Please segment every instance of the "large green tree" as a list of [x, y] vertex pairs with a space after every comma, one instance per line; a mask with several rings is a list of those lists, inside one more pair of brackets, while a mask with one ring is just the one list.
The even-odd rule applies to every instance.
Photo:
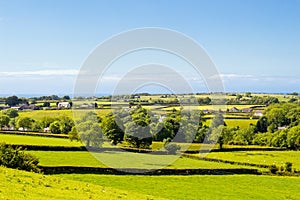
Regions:
[[153, 138], [150, 132], [150, 125], [149, 127], [150, 121], [150, 116], [147, 110], [141, 107], [138, 107], [137, 109], [130, 112], [131, 118], [132, 116], [132, 121], [128, 122], [125, 126], [125, 141], [131, 145], [132, 146], [138, 148], [148, 148], [152, 143]]
[[101, 147], [103, 143], [103, 135], [99, 123], [96, 123], [92, 121], [85, 121], [87, 122], [82, 122], [76, 126], [76, 130], [77, 128], [78, 135], [83, 143], [88, 147]]
[[7, 97], [5, 101], [5, 103], [9, 106], [14, 106], [18, 105], [21, 101], [17, 96], [9, 96], [11, 97]]
[[16, 109], [10, 108], [11, 109], [7, 109], [2, 112], [7, 115], [11, 118], [15, 118], [19, 116], [18, 111]]
[[149, 148], [149, 147], [152, 143], [152, 135], [150, 134], [150, 130], [149, 126], [143, 126], [139, 125], [134, 122], [130, 122], [126, 125], [125, 134], [125, 141], [129, 143], [132, 146], [136, 148]]
[[0, 129], [2, 129], [4, 127], [9, 125], [10, 119], [7, 115], [1, 114], [0, 115]]
[[49, 127], [51, 133], [56, 134], [60, 134], [61, 132], [61, 125], [59, 121], [55, 121], [51, 123]]
[[110, 140], [113, 145], [115, 145], [122, 142], [124, 138], [124, 132], [122, 129], [125, 127], [120, 128], [119, 125], [121, 126], [122, 124], [122, 122], [118, 123], [116, 122], [117, 118], [111, 113], [104, 118], [103, 119], [101, 123], [102, 130], [104, 135]]
[[25, 129], [30, 130], [32, 127], [34, 120], [28, 117], [19, 117], [17, 120], [16, 124], [18, 128], [23, 128], [25, 131]]
[[289, 132], [288, 130], [287, 138], [287, 142], [288, 148], [293, 149], [300, 149], [300, 126], [297, 126], [290, 128]]

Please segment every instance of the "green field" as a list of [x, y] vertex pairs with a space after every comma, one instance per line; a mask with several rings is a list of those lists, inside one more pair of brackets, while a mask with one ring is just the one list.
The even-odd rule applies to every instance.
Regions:
[[[256, 125], [257, 121], [256, 119], [225, 119], [226, 125], [229, 127], [234, 127], [239, 126], [241, 128], [248, 128], [250, 124]], [[205, 123], [208, 127], [211, 123], [211, 119], [209, 119], [205, 121]]]
[[[234, 107], [236, 107], [238, 109], [249, 108], [255, 106], [263, 106], [261, 105], [201, 105], [199, 106], [184, 106], [185, 109], [198, 110], [217, 110], [221, 109], [222, 111], [226, 111], [226, 109], [230, 109]], [[174, 106], [166, 108], [162, 109], [164, 110], [168, 110], [169, 111], [175, 108], [176, 109], [178, 110], [182, 107], [180, 106]]]
[[[161, 198], [170, 199], [264, 199], [299, 199], [300, 193], [300, 177], [253, 175], [208, 175], [176, 176], [114, 175], [72, 174], [65, 174], [46, 176], [39, 174], [24, 172], [0, 167], [0, 198], [5, 199], [124, 199], [157, 199]], [[186, 169], [190, 168], [199, 169], [226, 169], [253, 168], [265, 171], [269, 170], [254, 167], [193, 159], [184, 157], [179, 158], [172, 155], [154, 155], [134, 153], [111, 152], [93, 153], [78, 151], [26, 151], [38, 157], [41, 165], [46, 166], [80, 166], [126, 168], [133, 168], [154, 169], [158, 168], [181, 169]], [[243, 151], [241, 152], [213, 152], [206, 154], [206, 157], [241, 162], [257, 164], [275, 164], [279, 167], [286, 162], [293, 162], [293, 168], [300, 169], [300, 151]], [[81, 146], [80, 142], [71, 142], [67, 139], [4, 134], [0, 134], [0, 141], [13, 144], [24, 144], [56, 146]], [[200, 144], [179, 144], [182, 146], [191, 150], [196, 150], [202, 148], [207, 149], [210, 145]], [[224, 148], [236, 148], [241, 147], [245, 148], [257, 147], [259, 146], [237, 146], [225, 145]], [[154, 142], [152, 146], [157, 149], [162, 147], [162, 142]]]
[[96, 110], [54, 110], [45, 110], [27, 111], [19, 111], [19, 116], [23, 117], [27, 117], [31, 118], [35, 120], [39, 120], [43, 118], [44, 117], [54, 117], [67, 116], [73, 118], [78, 119], [84, 115], [85, 113], [90, 112], [90, 111], [95, 112], [101, 117], [103, 117], [112, 111], [109, 109], [98, 109]]
[[197, 175], [191, 176], [123, 176], [91, 175], [85, 175], [66, 174], [57, 176], [59, 177], [91, 183], [109, 187], [117, 188], [123, 190], [132, 191], [169, 199], [228, 199], [232, 200], [247, 199], [251, 199], [255, 200], [260, 199], [280, 200], [285, 199], [300, 199], [300, 177], [279, 177], [265, 176], [243, 175], [211, 175], [201, 176]]
[[275, 164], [278, 166], [283, 166], [285, 162], [289, 162], [293, 163], [293, 167], [300, 171], [300, 151], [254, 151], [248, 152], [245, 151], [241, 152], [209, 152], [211, 153], [205, 155], [205, 157], [212, 158], [218, 158], [216, 159], [235, 161], [248, 163], [261, 164], [266, 164], [268, 165]]
[[102, 167], [125, 168], [131, 168], [154, 169], [159, 168], [182, 169], [225, 169], [248, 168], [252, 167], [244, 166], [234, 165], [223, 163], [205, 161], [187, 158], [183, 157], [179, 158], [177, 156], [167, 155], [152, 155], [132, 153], [112, 152], [95, 153], [83, 152], [77, 152], [75, 151], [71, 152], [49, 151], [28, 151], [29, 153], [34, 155], [39, 158], [40, 165], [47, 166], [79, 166]]
[[115, 188], [89, 183], [84, 182], [65, 179], [59, 177], [51, 176], [45, 176], [45, 175], [4, 168], [5, 167], [0, 167], [0, 199], [10, 199], [14, 200], [19, 199], [41, 200], [45, 199], [68, 199], [72, 200], [77, 199], [83, 200], [88, 199], [108, 199], [106, 200], [115, 199], [159, 199], [159, 198], [137, 192], [117, 189]]
[[22, 144], [35, 145], [54, 146], [81, 146], [83, 145], [79, 142], [73, 141], [71, 142], [69, 139], [61, 138], [42, 137], [36, 136], [30, 136], [7, 134], [0, 134], [0, 143], [15, 144]]
[[[215, 149], [219, 149], [219, 144], [212, 144], [194, 143], [190, 143], [192, 144], [186, 143], [175, 143], [179, 145], [180, 145], [182, 150], [187, 150], [185, 149], [192, 150], [200, 150]], [[262, 149], [269, 148], [268, 146], [250, 145], [244, 146], [246, 145], [223, 145], [223, 148], [260, 148]], [[162, 149], [163, 145], [163, 143], [161, 142], [153, 142], [151, 146], [153, 150], [155, 150]]]

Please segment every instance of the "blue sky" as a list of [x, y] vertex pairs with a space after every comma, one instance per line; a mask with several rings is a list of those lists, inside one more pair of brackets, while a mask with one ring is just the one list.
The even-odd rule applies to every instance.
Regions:
[[[160, 1], [132, 0], [105, 1], [39, 0], [16, 1], [12, 0], [0, 0], [0, 94], [72, 94], [76, 75], [82, 64], [92, 50], [103, 41], [111, 36], [130, 29], [146, 27], [158, 27], [172, 29], [183, 33], [192, 38], [202, 45], [214, 62], [223, 80], [226, 91], [281, 92], [299, 92], [300, 78], [300, 1], [294, 0], [219, 0], [205, 1], [197, 0], [193, 1], [165, 0]], [[114, 83], [106, 82], [103, 86], [101, 92], [107, 92], [113, 87]], [[118, 67], [122, 71], [118, 65], [108, 76], [118, 76]], [[194, 83], [196, 88], [198, 83]]]

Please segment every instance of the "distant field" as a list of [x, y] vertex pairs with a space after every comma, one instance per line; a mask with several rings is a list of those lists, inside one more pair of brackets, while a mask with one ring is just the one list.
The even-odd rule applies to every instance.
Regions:
[[274, 200], [291, 199], [295, 200], [299, 199], [300, 193], [300, 177], [280, 177], [266, 176], [244, 175], [206, 175], [202, 176], [198, 175], [190, 176], [129, 176], [119, 176], [95, 175], [87, 174], [83, 175], [71, 174], [56, 175], [68, 179], [82, 181], [88, 183], [98, 184], [98, 185], [116, 188], [123, 190], [132, 191], [169, 199], [227, 199], [231, 200], [250, 199], [256, 200], [260, 199], [269, 200]]
[[275, 164], [278, 166], [283, 166], [285, 162], [289, 162], [293, 163], [293, 167], [300, 171], [300, 151], [255, 151], [247, 152], [243, 151], [245, 152], [209, 152], [211, 153], [205, 155], [205, 157], [211, 158], [215, 158], [223, 160], [227, 160], [234, 161], [251, 163], [258, 164], [266, 164], [268, 165]]
[[194, 168], [217, 169], [248, 168], [252, 168], [248, 166], [233, 165], [224, 163], [211, 162], [193, 159], [183, 157], [179, 159], [177, 156], [169, 155], [152, 155], [132, 153], [112, 152], [95, 153], [83, 152], [78, 152], [44, 151], [27, 151], [30, 153], [38, 157], [41, 165], [50, 166], [85, 166], [102, 167], [125, 168], [140, 168], [147, 169], [166, 168], [179, 169]]
[[281, 102], [287, 102], [290, 98], [294, 97], [291, 95], [275, 94], [253, 94], [251, 95], [256, 96], [267, 97], [267, 96], [279, 98], [277, 99]]
[[98, 109], [96, 110], [74, 110], [76, 111], [70, 110], [45, 110], [27, 111], [19, 111], [19, 115], [22, 117], [29, 117], [33, 119], [38, 120], [42, 119], [44, 117], [52, 117], [67, 116], [73, 118], [75, 114], [76, 118], [77, 119], [81, 117], [86, 113], [92, 111], [98, 113], [96, 114], [102, 117], [108, 114], [108, 113], [112, 111], [109, 109]]
[[[202, 105], [198, 106], [184, 106], [184, 108], [194, 110], [213, 110], [211, 109], [217, 110], [221, 109], [222, 111], [226, 111], [226, 109], [230, 109], [234, 107], [236, 107], [238, 109], [249, 108], [255, 106], [262, 106], [260, 105], [214, 105], [216, 106], [208, 105]], [[175, 109], [179, 110], [180, 108], [180, 106], [174, 106], [172, 107], [165, 108], [162, 110], [171, 110], [175, 108]]]
[[[257, 120], [255, 119], [225, 119], [225, 122], [228, 127], [234, 127], [239, 126], [241, 128], [245, 128], [249, 127], [250, 123], [251, 124], [255, 125], [257, 122]], [[211, 123], [211, 119], [209, 119], [205, 121], [205, 124], [209, 126]]]
[[71, 200], [78, 199], [84, 200], [91, 199], [99, 199], [99, 198], [107, 200], [116, 199], [135, 199], [137, 200], [142, 199], [146, 200], [151, 199], [158, 199], [160, 198], [151, 196], [137, 192], [122, 190], [110, 187], [102, 186], [103, 185], [89, 183], [67, 179], [65, 179], [55, 176], [47, 176], [39, 174], [4, 168], [5, 167], [0, 167], [0, 198], [3, 199], [15, 199], [13, 200], [22, 199], [38, 200], [59, 199]]
[[7, 143], [8, 144], [21, 144], [36, 145], [55, 146], [81, 146], [83, 145], [79, 142], [73, 141], [72, 143], [69, 139], [59, 138], [42, 137], [34, 136], [15, 135], [5, 134], [0, 134], [0, 143], [3, 142]]
[[[219, 145], [217, 144], [210, 144], [194, 143], [190, 144], [186, 143], [176, 143], [182, 147], [182, 149], [194, 150], [198, 150], [203, 149], [201, 150], [214, 149], [218, 149], [219, 147]], [[244, 146], [246, 145], [223, 145], [223, 148], [259, 148], [263, 149], [266, 148], [270, 148], [266, 146], [250, 145]], [[162, 148], [163, 147], [163, 143], [161, 142], [153, 142], [151, 146], [153, 148], [151, 149], [157, 150]]]

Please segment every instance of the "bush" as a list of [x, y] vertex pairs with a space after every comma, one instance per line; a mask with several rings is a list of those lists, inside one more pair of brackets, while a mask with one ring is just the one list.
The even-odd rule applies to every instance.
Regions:
[[13, 149], [11, 145], [9, 145], [2, 143], [4, 144], [0, 144], [0, 165], [3, 166], [10, 168], [13, 168], [21, 170], [31, 171], [36, 172], [40, 172], [40, 170], [37, 166], [39, 161], [38, 160], [35, 156], [20, 151], [20, 149]]
[[292, 165], [294, 165], [290, 162], [286, 162], [284, 166], [284, 171], [287, 172], [292, 172]]
[[274, 165], [270, 165], [269, 168], [269, 169], [272, 174], [276, 174], [278, 170], [278, 167], [277, 166], [273, 164]]
[[164, 147], [168, 152], [170, 154], [176, 154], [177, 151], [181, 149], [182, 148], [178, 145], [173, 143], [174, 144], [171, 143], [169, 143], [164, 146]]

